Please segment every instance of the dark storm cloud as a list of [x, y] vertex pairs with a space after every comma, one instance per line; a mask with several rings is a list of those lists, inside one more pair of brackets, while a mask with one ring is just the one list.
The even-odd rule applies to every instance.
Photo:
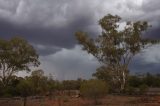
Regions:
[[151, 28], [148, 32], [147, 30], [146, 36], [152, 39], [160, 39], [160, 25], [154, 28]]
[[[5, 38], [10, 38], [14, 36], [20, 36], [26, 39], [30, 42], [35, 44], [36, 45], [40, 44], [46, 46], [46, 50], [47, 48], [47, 46], [54, 46], [58, 48], [69, 48], [67, 49], [73, 48], [76, 43], [76, 41], [74, 35], [75, 31], [85, 29], [86, 31], [85, 26], [86, 26], [90, 23], [89, 22], [87, 18], [88, 17], [83, 17], [83, 16], [79, 18], [74, 20], [70, 25], [58, 28], [56, 27], [45, 28], [37, 26], [38, 27], [32, 27], [32, 28], [24, 26], [20, 26], [13, 24], [10, 23], [4, 20], [0, 20], [0, 37]], [[50, 53], [53, 53], [57, 51], [56, 50], [61, 50], [56, 48], [55, 51], [51, 50], [50, 49]], [[41, 53], [43, 54], [43, 50]]]
[[147, 73], [148, 72], [154, 74], [152, 73], [156, 74], [154, 73], [160, 73], [159, 70], [159, 63], [153, 63], [143, 64], [142, 61], [141, 63], [139, 59], [135, 60], [134, 60], [130, 66], [129, 69], [130, 67], [130, 73]]
[[133, 73], [147, 73], [148, 72], [153, 74], [154, 73], [160, 73], [159, 70], [160, 66], [159, 68], [160, 61], [157, 63], [152, 62], [146, 63], [145, 61], [139, 60], [143, 58], [137, 58], [133, 60], [132, 63], [131, 65], [130, 63], [129, 69], [130, 67], [130, 72]]
[[153, 73], [160, 73], [159, 71], [160, 65], [159, 67], [160, 61], [160, 53], [159, 55], [160, 51], [160, 45], [157, 44], [157, 45], [152, 46], [147, 49], [144, 50], [134, 57], [132, 63], [130, 65], [130, 69], [131, 73], [144, 73], [148, 72]]
[[63, 46], [67, 48], [68, 47], [73, 47], [74, 39], [73, 41], [74, 37], [74, 30], [79, 27], [77, 26], [76, 28], [76, 24], [74, 25], [70, 25], [69, 27], [59, 28], [35, 28], [37, 27], [31, 28], [27, 28], [24, 26], [19, 26], [13, 25], [9, 23], [4, 21], [0, 21], [0, 31], [1, 29], [0, 33], [1, 37], [7, 38], [11, 38], [11, 37], [19, 35], [26, 38], [27, 39], [31, 42], [33, 42], [39, 44], [50, 45], [54, 45], [58, 46], [63, 47]]
[[[75, 36], [74, 38], [74, 33], [79, 30], [84, 30], [88, 31], [89, 30], [93, 33], [94, 31], [87, 27], [93, 22], [92, 16], [94, 12], [90, 12], [90, 8], [87, 10], [87, 7], [81, 7], [82, 4], [76, 4], [82, 2], [76, 2], [72, 0], [69, 3], [65, 1], [62, 2], [54, 0], [42, 1], [44, 0], [37, 0], [33, 1], [29, 0], [23, 1], [25, 0], [21, 0], [17, 5], [12, 6], [12, 8], [8, 7], [8, 4], [4, 2], [5, 6], [0, 6], [0, 14], [1, 12], [0, 19], [0, 37], [5, 38], [10, 38], [14, 36], [21, 36], [26, 39], [30, 42], [35, 44], [36, 45], [40, 44], [46, 46], [54, 46], [58, 48], [69, 48], [67, 49], [73, 48], [76, 43]], [[7, 11], [11, 12], [11, 14], [5, 17], [5, 13], [1, 13], [2, 10], [3, 12]], [[46, 50], [45, 52], [50, 51], [50, 53], [53, 53], [61, 49], [55, 49], [55, 51], [51, 50]], [[11, 11], [14, 6], [15, 13]], [[80, 10], [86, 10], [86, 11], [81, 12]], [[38, 5], [34, 4], [36, 3], [40, 4]], [[43, 51], [40, 53], [43, 54]], [[9, 1], [12, 2], [14, 1]], [[7, 8], [2, 8], [5, 7]], [[75, 12], [74, 10], [75, 7]]]
[[160, 6], [160, 1], [158, 0], [144, 0], [144, 1], [141, 8], [143, 12], [144, 15], [142, 17], [143, 19], [149, 21], [152, 26], [152, 28], [150, 28], [150, 29], [146, 34], [148, 37], [156, 39], [157, 37], [159, 40], [160, 36], [160, 17], [159, 19], [160, 15], [160, 8], [159, 4]]
[[0, 6], [0, 30], [1, 28], [0, 36], [10, 37], [16, 35], [20, 35], [26, 38], [31, 42], [38, 44], [50, 45], [54, 45], [60, 47], [70, 48], [74, 47], [75, 43], [74, 33], [78, 30], [86, 30], [86, 31], [90, 30], [90, 32], [94, 33], [98, 32], [94, 29], [96, 28], [98, 19], [105, 15], [109, 13], [117, 14], [121, 16], [127, 20], [148, 20], [154, 26], [159, 26], [158, 19], [159, 21], [159, 12], [156, 13], [156, 11], [159, 11], [159, 2], [156, 0], [134, 0], [136, 1], [128, 0], [119, 0], [115, 1], [107, 0], [96, 0], [92, 1], [80, 0], [82, 1], [74, 0], [66, 0], [68, 1], [63, 0], [59, 1], [55, 0], [17, 0], [13, 1], [9, 0], [0, 0], [1, 5]]

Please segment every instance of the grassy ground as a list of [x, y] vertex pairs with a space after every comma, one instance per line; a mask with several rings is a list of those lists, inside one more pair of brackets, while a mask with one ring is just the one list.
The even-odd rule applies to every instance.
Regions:
[[[102, 99], [98, 100], [97, 105], [95, 105], [93, 100], [91, 100], [79, 98], [62, 97], [54, 99], [51, 100], [47, 98], [43, 99], [28, 99], [27, 104], [27, 106], [160, 106], [160, 96], [128, 96], [117, 96], [109, 95]], [[5, 100], [0, 100], [0, 106], [23, 106], [23, 100], [16, 100], [9, 99]]]

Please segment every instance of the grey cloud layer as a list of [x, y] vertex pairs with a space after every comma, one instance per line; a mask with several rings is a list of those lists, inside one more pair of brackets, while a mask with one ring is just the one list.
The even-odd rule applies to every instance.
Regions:
[[[36, 44], [40, 44], [45, 46], [49, 45], [50, 46], [55, 46], [61, 48], [73, 48], [76, 42], [74, 36], [75, 31], [80, 30], [87, 29], [92, 29], [92, 25], [90, 28], [87, 27], [91, 25], [93, 19], [90, 16], [94, 15], [92, 9], [93, 11], [92, 7], [87, 6], [88, 2], [85, 7], [84, 5], [83, 7], [83, 2], [78, 2], [74, 0], [70, 0], [70, 2], [53, 0], [45, 0], [47, 1], [41, 0], [20, 0], [15, 3], [15, 1], [9, 1], [1, 0], [2, 6], [0, 6], [0, 27], [1, 31], [0, 32], [0, 36], [7, 38], [9, 38], [13, 36], [18, 35], [22, 36], [27, 39], [31, 42]], [[15, 4], [10, 7], [8, 6], [11, 4]]]
[[[11, 37], [11, 36], [20, 35], [26, 38], [31, 42], [38, 44], [49, 45], [59, 46], [57, 47], [73, 48], [76, 42], [74, 36], [75, 31], [79, 30], [83, 30], [91, 32], [94, 34], [99, 32], [98, 25], [98, 20], [103, 16], [109, 13], [121, 15], [125, 20], [146, 20], [150, 21], [153, 26], [159, 26], [159, 8], [158, 4], [160, 4], [157, 0], [134, 0], [136, 1], [130, 0], [115, 0], [117, 1], [109, 0], [95, 0], [91, 1], [81, 0], [60, 0], [62, 1], [54, 0], [0, 0], [0, 30], [1, 28], [0, 36]], [[98, 29], [97, 31], [94, 29]]]

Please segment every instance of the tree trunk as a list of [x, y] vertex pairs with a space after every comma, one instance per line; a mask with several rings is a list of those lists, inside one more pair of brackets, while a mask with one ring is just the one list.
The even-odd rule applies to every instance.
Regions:
[[123, 92], [125, 88], [126, 84], [127, 76], [127, 72], [124, 70], [122, 73], [122, 78], [120, 84], [120, 88], [121, 92]]
[[24, 97], [24, 102], [23, 106], [26, 106], [27, 102], [27, 97]]
[[122, 81], [121, 86], [120, 84], [120, 88], [121, 92], [123, 92], [125, 88], [125, 83], [126, 85], [125, 81]]
[[4, 88], [8, 85], [8, 83], [6, 79], [6, 77], [2, 78], [2, 84]]

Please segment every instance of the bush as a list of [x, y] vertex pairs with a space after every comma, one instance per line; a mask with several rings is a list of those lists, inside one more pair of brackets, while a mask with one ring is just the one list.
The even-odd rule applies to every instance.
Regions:
[[143, 84], [139, 86], [139, 94], [145, 94], [148, 90], [149, 87], [145, 84]]
[[80, 88], [81, 95], [84, 97], [94, 99], [96, 104], [97, 104], [97, 100], [100, 98], [104, 97], [107, 93], [108, 92], [108, 88], [105, 82], [100, 80], [94, 80], [96, 79], [92, 80], [94, 79], [90, 80], [89, 80], [83, 83], [82, 84]]
[[131, 86], [127, 86], [125, 89], [125, 93], [129, 95], [133, 95], [137, 94], [137, 89]]

